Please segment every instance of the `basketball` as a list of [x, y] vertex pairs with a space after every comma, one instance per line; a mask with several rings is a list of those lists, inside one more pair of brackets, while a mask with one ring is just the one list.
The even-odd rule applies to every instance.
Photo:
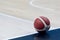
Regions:
[[48, 31], [50, 27], [50, 21], [47, 17], [41, 16], [37, 18], [34, 20], [34, 28], [38, 31]]

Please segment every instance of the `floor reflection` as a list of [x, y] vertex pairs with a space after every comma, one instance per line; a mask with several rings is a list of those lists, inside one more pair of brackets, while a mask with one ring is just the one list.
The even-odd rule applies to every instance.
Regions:
[[47, 33], [43, 33], [45, 34], [41, 33], [43, 34], [38, 33], [36, 34], [35, 35], [34, 40], [49, 40], [49, 34]]

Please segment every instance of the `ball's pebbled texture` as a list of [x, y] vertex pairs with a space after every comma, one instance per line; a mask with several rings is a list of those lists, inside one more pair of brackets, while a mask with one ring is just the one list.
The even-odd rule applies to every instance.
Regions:
[[43, 16], [39, 16], [41, 17], [35, 19], [34, 22], [34, 26], [37, 31], [48, 31], [50, 27], [50, 22], [48, 18]]

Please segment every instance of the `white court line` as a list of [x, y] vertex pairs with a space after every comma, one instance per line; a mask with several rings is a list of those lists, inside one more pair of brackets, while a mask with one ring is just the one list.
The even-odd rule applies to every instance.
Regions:
[[33, 32], [35, 33], [24, 34], [26, 35], [21, 35], [9, 38], [8, 39], [8, 40], [11, 39], [18, 38], [30, 35], [37, 33], [38, 32]]
[[32, 0], [28, 3], [34, 7], [47, 10], [54, 11], [54, 9], [42, 7], [43, 6], [38, 6], [34, 4], [33, 5], [34, 0]]

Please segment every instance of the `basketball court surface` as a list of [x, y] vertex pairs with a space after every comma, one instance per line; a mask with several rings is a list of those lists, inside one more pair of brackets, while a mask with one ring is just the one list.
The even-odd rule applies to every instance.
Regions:
[[[60, 0], [0, 0], [0, 40], [60, 40]], [[51, 27], [49, 31], [47, 32], [48, 33], [42, 36], [35, 31], [37, 30], [35, 30], [33, 25], [34, 21], [35, 18], [40, 16], [44, 16], [48, 17], [51, 23]]]

